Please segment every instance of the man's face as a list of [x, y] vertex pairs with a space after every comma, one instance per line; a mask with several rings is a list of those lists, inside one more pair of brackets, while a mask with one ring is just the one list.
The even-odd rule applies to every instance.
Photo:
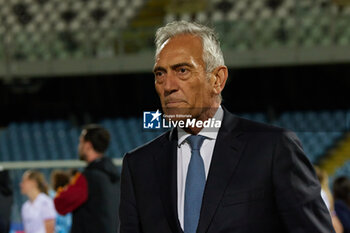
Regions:
[[163, 111], [166, 115], [183, 114], [193, 115], [192, 117], [197, 118], [201, 115], [205, 108], [212, 107], [213, 98], [217, 97], [213, 91], [213, 81], [209, 78], [206, 72], [206, 66], [203, 60], [203, 48], [201, 40], [198, 36], [186, 34], [176, 36], [168, 40], [163, 44], [159, 54], [158, 55], [154, 66], [155, 82], [155, 87], [160, 99], [162, 105]]

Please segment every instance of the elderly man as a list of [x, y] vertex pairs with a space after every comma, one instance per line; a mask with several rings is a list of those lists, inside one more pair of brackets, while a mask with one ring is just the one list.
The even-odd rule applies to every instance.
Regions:
[[125, 155], [123, 162], [120, 211], [121, 233], [244, 233], [327, 233], [334, 232], [329, 213], [320, 195], [320, 187], [311, 164], [306, 157], [299, 141], [295, 134], [279, 128], [247, 120], [233, 115], [221, 106], [221, 94], [228, 76], [228, 71], [226, 67], [217, 37], [212, 29], [198, 24], [181, 21], [171, 23], [159, 29], [156, 35], [156, 50], [154, 71], [156, 88], [165, 115], [174, 117], [176, 121], [184, 120], [182, 116], [199, 121], [214, 119], [222, 122], [219, 128], [204, 129], [202, 123], [175, 127], [149, 143]]

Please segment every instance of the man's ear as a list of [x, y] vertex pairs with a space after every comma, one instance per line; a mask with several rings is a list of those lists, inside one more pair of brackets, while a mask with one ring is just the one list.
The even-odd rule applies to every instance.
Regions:
[[215, 68], [212, 74], [213, 74], [213, 89], [214, 93], [218, 95], [221, 93], [225, 86], [228, 76], [228, 70], [226, 66], [220, 66], [216, 68]]

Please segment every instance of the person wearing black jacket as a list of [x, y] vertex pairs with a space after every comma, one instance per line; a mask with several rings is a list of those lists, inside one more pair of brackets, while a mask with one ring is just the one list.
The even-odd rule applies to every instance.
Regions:
[[67, 187], [59, 188], [56, 196], [54, 200], [56, 209], [61, 214], [66, 214], [73, 211], [73, 220], [71, 233], [116, 233], [118, 228], [118, 184], [119, 176], [118, 171], [111, 159], [103, 155], [107, 149], [110, 141], [110, 136], [107, 130], [97, 125], [88, 125], [83, 130], [80, 137], [79, 150], [80, 159], [85, 161], [89, 164], [82, 173], [77, 173]]
[[7, 170], [1, 170], [1, 167], [0, 170], [0, 233], [5, 233], [9, 232], [10, 226], [11, 209], [13, 201], [13, 192], [11, 186], [11, 181]]

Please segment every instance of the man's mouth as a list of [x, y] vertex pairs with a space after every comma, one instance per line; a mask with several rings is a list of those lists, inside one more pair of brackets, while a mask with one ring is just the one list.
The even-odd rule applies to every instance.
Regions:
[[165, 105], [168, 107], [175, 106], [181, 103], [182, 103], [186, 102], [182, 100], [167, 100], [169, 101], [165, 101]]

